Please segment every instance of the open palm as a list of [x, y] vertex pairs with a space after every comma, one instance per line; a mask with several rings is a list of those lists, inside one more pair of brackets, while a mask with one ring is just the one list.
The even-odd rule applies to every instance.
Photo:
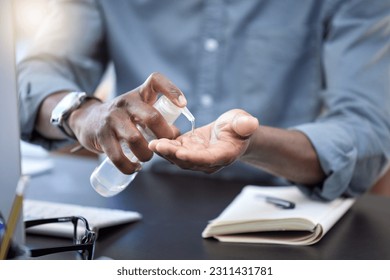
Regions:
[[232, 163], [244, 154], [249, 144], [250, 138], [258, 126], [258, 120], [246, 112], [238, 109], [234, 109], [223, 114], [214, 122], [202, 127], [195, 129], [194, 132], [188, 132], [173, 140], [165, 139], [154, 140], [149, 144], [149, 148], [156, 153], [182, 168], [201, 171], [208, 173], [212, 173]]

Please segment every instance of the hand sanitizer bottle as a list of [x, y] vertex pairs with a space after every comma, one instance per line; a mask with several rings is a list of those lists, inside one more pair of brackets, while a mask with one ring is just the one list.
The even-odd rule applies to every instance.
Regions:
[[[116, 167], [108, 157], [93, 171], [90, 178], [90, 182], [93, 188], [101, 195], [105, 197], [114, 196], [122, 191], [131, 183], [138, 173], [136, 172], [130, 175], [124, 174], [116, 168]], [[168, 124], [173, 124], [182, 112], [194, 127], [195, 118], [187, 108], [188, 107], [180, 108], [175, 105], [165, 96], [161, 96], [156, 102], [154, 106], [162, 115], [164, 117]], [[138, 162], [138, 160], [131, 150], [126, 142], [121, 142], [122, 149], [125, 155], [133, 162]], [[144, 129], [137, 125], [137, 127], [148, 142], [155, 139], [155, 135], [147, 128]]]

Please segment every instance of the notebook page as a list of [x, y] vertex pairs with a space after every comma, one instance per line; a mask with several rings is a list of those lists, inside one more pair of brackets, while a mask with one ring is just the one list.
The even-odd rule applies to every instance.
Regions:
[[[352, 205], [354, 199], [339, 199], [329, 202], [314, 201], [307, 197], [295, 186], [278, 187], [245, 186], [242, 191], [224, 211], [212, 222], [225, 223], [229, 223], [235, 221], [268, 220], [291, 218], [301, 218], [309, 220], [315, 225], [325, 220], [327, 229], [338, 220], [343, 213]], [[284, 199], [295, 203], [295, 209], [283, 209], [267, 202], [263, 197], [268, 196]], [[333, 218], [325, 218], [330, 214], [338, 214]], [[341, 207], [343, 210], [342, 212], [335, 210]]]

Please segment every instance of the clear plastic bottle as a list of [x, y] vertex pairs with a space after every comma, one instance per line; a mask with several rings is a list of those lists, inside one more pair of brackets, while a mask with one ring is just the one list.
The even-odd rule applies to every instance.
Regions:
[[[104, 161], [94, 170], [90, 177], [90, 182], [95, 191], [105, 197], [114, 196], [122, 191], [131, 183], [138, 173], [136, 172], [130, 175], [124, 174], [116, 168], [116, 167], [107, 156]], [[182, 112], [194, 127], [195, 118], [187, 108], [188, 107], [180, 108], [173, 104], [169, 99], [162, 95], [156, 102], [154, 106], [162, 115], [164, 117], [168, 124], [173, 124]], [[138, 160], [129, 147], [127, 143], [121, 142], [122, 149], [125, 155], [133, 162], [138, 162]], [[144, 129], [138, 125], [137, 127], [148, 142], [156, 138], [154, 134], [147, 128]]]

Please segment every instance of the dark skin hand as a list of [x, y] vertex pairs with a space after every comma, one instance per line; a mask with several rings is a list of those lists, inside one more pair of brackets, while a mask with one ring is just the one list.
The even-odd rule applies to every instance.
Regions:
[[[185, 107], [187, 102], [182, 92], [170, 81], [166, 77], [159, 73], [153, 73], [141, 86], [109, 101], [102, 103], [95, 100], [89, 100], [71, 114], [68, 120], [69, 127], [71, 128], [81, 145], [87, 149], [94, 152], [104, 152], [111, 160], [120, 171], [126, 174], [130, 174], [140, 169], [140, 163], [130, 161], [124, 154], [121, 148], [121, 140], [127, 143], [135, 156], [141, 161], [149, 161], [154, 153], [148, 148], [148, 143], [137, 128], [137, 125], [143, 128], [147, 127], [154, 133], [157, 138], [163, 138], [174, 139], [178, 134], [178, 130], [174, 127], [169, 125], [158, 111], [153, 106], [158, 97], [159, 93], [163, 94], [176, 105], [179, 107]], [[49, 123], [51, 110], [66, 93], [61, 92], [45, 99], [41, 107], [37, 122], [37, 130], [43, 135], [47, 137], [60, 139], [64, 137], [60, 131]]]
[[323, 182], [325, 175], [322, 170], [316, 153], [308, 138], [302, 132], [263, 126], [259, 126], [258, 120], [245, 111], [238, 109], [234, 109], [223, 114], [214, 122], [202, 127], [195, 129], [194, 134], [189, 132], [173, 140], [161, 139], [151, 141], [149, 146], [151, 150], [184, 169], [196, 170], [211, 173], [215, 172], [237, 160], [247, 163], [294, 182], [310, 185], [314, 185]]
[[150, 141], [149, 148], [173, 163], [184, 169], [188, 169], [200, 171], [207, 173], [213, 173], [230, 164], [243, 155], [249, 145], [249, 139], [258, 126], [258, 120], [242, 110], [237, 109], [226, 112], [222, 115], [214, 122], [208, 125], [196, 129], [194, 133], [190, 132], [180, 136], [176, 140], [162, 139]]

